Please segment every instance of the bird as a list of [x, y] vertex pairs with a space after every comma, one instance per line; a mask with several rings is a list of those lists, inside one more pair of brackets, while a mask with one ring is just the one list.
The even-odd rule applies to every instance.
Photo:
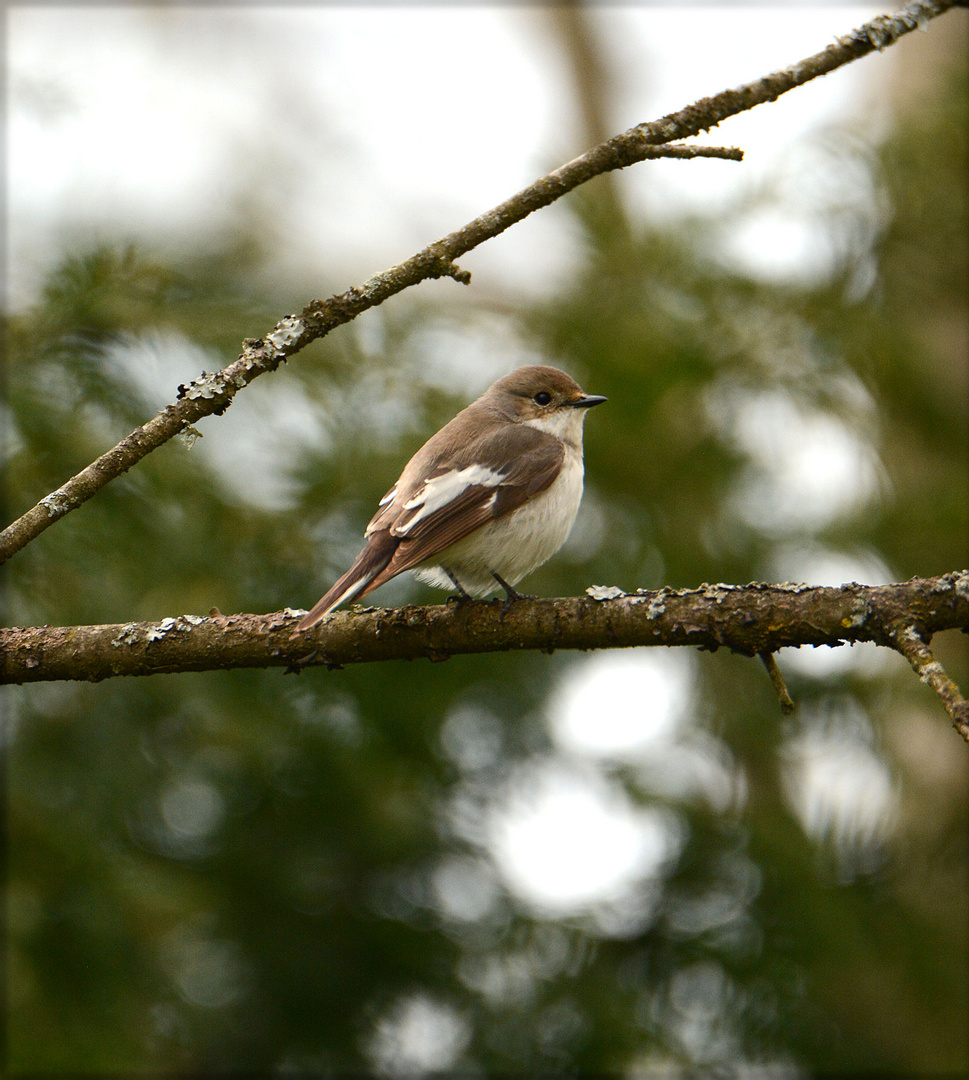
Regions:
[[365, 544], [353, 564], [299, 622], [296, 631], [308, 631], [339, 605], [362, 597], [404, 571], [413, 570], [417, 578], [436, 587], [457, 591], [461, 602], [503, 588], [509, 604], [520, 596], [513, 586], [552, 557], [565, 543], [577, 514], [583, 491], [583, 423], [589, 409], [608, 400], [604, 396], [586, 394], [572, 377], [551, 365], [529, 365], [506, 374], [432, 436], [408, 462], [397, 481], [383, 497], [365, 532]]

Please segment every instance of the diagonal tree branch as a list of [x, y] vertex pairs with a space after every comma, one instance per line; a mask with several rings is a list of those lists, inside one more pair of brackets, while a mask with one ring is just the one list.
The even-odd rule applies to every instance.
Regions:
[[0, 564], [7, 560], [50, 526], [177, 434], [205, 416], [223, 414], [239, 390], [265, 371], [270, 371], [315, 340], [408, 287], [425, 280], [447, 276], [468, 284], [471, 275], [455, 266], [454, 260], [594, 177], [654, 157], [716, 156], [739, 160], [741, 152], [723, 148], [669, 147], [665, 145], [710, 129], [729, 117], [775, 99], [792, 89], [878, 49], [882, 49], [956, 5], [959, 0], [927, 0], [909, 3], [894, 15], [878, 17], [803, 61], [733, 90], [727, 90], [653, 122], [641, 124], [605, 142], [548, 174], [511, 198], [398, 265], [345, 292], [325, 300], [312, 301], [299, 313], [284, 317], [265, 338], [244, 340], [241, 356], [217, 374], [203, 374], [187, 386], [179, 387], [178, 400], [46, 497], [0, 533]]
[[969, 742], [969, 704], [962, 695], [957, 686], [934, 657], [928, 645], [923, 632], [913, 625], [903, 622], [893, 632], [892, 639], [894, 646], [909, 662], [922, 681], [936, 692], [957, 731]]
[[[147, 623], [98, 626], [0, 630], [0, 683], [75, 680], [97, 681], [114, 676], [281, 666], [292, 672], [315, 666], [335, 668], [349, 664], [424, 658], [442, 662], [453, 655], [521, 650], [616, 648], [649, 645], [690, 646], [713, 650], [722, 646], [748, 656], [766, 656], [784, 647], [872, 641], [901, 651], [941, 694], [958, 730], [969, 741], [964, 701], [924, 644], [937, 631], [969, 627], [969, 569], [933, 578], [915, 578], [905, 583], [870, 587], [852, 583], [835, 589], [794, 584], [705, 585], [698, 589], [627, 593], [615, 588], [592, 588], [584, 598], [521, 599], [507, 609], [501, 600], [393, 609], [361, 608], [333, 614], [310, 632], [293, 633], [301, 613], [288, 610], [267, 615], [185, 616]], [[775, 670], [774, 685], [784, 684]]]

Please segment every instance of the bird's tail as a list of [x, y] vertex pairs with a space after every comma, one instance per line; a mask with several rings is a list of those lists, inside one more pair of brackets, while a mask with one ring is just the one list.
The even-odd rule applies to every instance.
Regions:
[[388, 531], [382, 531], [370, 537], [351, 567], [328, 591], [298, 624], [296, 631], [303, 631], [319, 623], [328, 613], [341, 604], [363, 596], [381, 583], [374, 581], [388, 565], [399, 543]]

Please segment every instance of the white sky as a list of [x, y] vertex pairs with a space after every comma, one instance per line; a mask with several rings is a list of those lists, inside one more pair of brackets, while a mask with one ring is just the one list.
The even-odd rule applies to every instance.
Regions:
[[[78, 230], [93, 235], [128, 233], [200, 244], [243, 206], [267, 216], [277, 235], [280, 271], [338, 272], [343, 287], [402, 258], [489, 208], [557, 164], [586, 149], [577, 135], [571, 83], [546, 6], [317, 7], [57, 7], [11, 6], [9, 21], [9, 203], [12, 300], [23, 302], [59, 239]], [[597, 6], [593, 15], [616, 86], [611, 119], [618, 131], [800, 59], [872, 16], [876, 7], [663, 7]], [[856, 63], [725, 124], [706, 138], [742, 146], [747, 162], [649, 163], [624, 172], [621, 187], [632, 208], [668, 215], [684, 205], [715, 211], [721, 199], [758, 182], [812, 127], [872, 107], [892, 59]], [[550, 208], [468, 258], [479, 275], [500, 277], [502, 289], [539, 288], [568, 270], [569, 237], [561, 209]], [[770, 237], [755, 244], [767, 258]]]

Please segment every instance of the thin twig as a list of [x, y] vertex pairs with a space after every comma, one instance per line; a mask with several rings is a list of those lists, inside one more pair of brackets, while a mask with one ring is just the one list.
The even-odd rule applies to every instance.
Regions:
[[904, 624], [890, 634], [890, 642], [909, 662], [921, 680], [937, 693], [956, 730], [969, 742], [969, 703], [962, 695], [958, 687], [935, 658], [928, 645], [912, 624]]
[[[246, 339], [240, 357], [217, 374], [206, 374], [179, 389], [179, 399], [41, 501], [0, 533], [0, 565], [53, 524], [184, 429], [204, 417], [224, 413], [238, 390], [335, 328], [417, 282], [447, 276], [466, 283], [469, 275], [453, 261], [596, 176], [657, 156], [654, 148], [697, 135], [732, 116], [766, 102], [877, 49], [881, 50], [956, 5], [956, 0], [924, 0], [908, 4], [894, 15], [878, 17], [801, 62], [747, 84], [702, 100], [653, 122], [641, 124], [575, 158], [486, 213], [403, 262], [338, 296], [310, 302], [300, 313], [284, 317], [264, 339]], [[678, 152], [673, 157], [712, 156]]]
[[774, 690], [777, 695], [782, 713], [786, 715], [792, 714], [796, 708], [795, 704], [789, 693], [782, 674], [776, 662], [773, 652], [763, 651], [758, 654], [765, 667]]

